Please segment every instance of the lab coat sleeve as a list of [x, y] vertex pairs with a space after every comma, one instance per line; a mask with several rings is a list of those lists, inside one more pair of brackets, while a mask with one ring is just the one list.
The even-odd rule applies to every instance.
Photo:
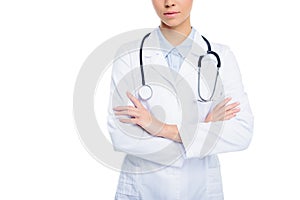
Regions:
[[[137, 125], [128, 124], [119, 122], [113, 111], [113, 107], [117, 106], [132, 105], [129, 101], [126, 95], [126, 91], [134, 93], [134, 89], [141, 86], [140, 77], [140, 70], [139, 66], [133, 66], [131, 59], [132, 55], [128, 54], [122, 56], [115, 59], [112, 70], [111, 82], [107, 121], [108, 129], [113, 144], [114, 150], [139, 157], [143, 159], [164, 165], [170, 165], [180, 167], [183, 163], [182, 155], [184, 155], [184, 150], [181, 144], [172, 141], [164, 138], [151, 136], [139, 126]], [[137, 55], [132, 59], [138, 59]]]
[[229, 120], [218, 122], [205, 123], [198, 121], [197, 128], [194, 134], [187, 131], [180, 133], [184, 148], [185, 148], [187, 158], [197, 157], [201, 158], [210, 155], [227, 152], [240, 151], [245, 149], [249, 146], [252, 136], [254, 120], [247, 96], [243, 87], [241, 76], [237, 62], [232, 52], [229, 48], [227, 48], [221, 52], [222, 67], [220, 69], [220, 75], [224, 89], [225, 97], [232, 97], [232, 102], [240, 102], [240, 111], [237, 116]]

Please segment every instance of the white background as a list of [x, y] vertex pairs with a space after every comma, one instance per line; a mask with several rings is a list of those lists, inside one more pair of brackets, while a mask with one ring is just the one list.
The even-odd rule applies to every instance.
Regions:
[[[0, 199], [6, 199], [113, 199], [119, 174], [105, 167], [92, 158], [82, 145], [76, 131], [72, 110], [72, 98], [76, 77], [85, 59], [97, 46], [114, 35], [134, 29], [156, 27], [160, 24], [150, 0], [78, 1], [55, 0], [49, 1], [21, 1], [13, 0], [0, 2], [0, 161]], [[255, 117], [255, 129], [252, 144], [246, 151], [221, 155], [221, 161], [225, 199], [230, 200], [277, 199], [300, 199], [299, 186], [300, 174], [299, 151], [299, 87], [299, 35], [299, 5], [296, 0], [279, 1], [275, 0], [254, 0], [250, 1], [228, 0], [195, 0], [192, 15], [192, 25], [210, 40], [229, 45], [235, 54], [240, 65], [244, 83]]]

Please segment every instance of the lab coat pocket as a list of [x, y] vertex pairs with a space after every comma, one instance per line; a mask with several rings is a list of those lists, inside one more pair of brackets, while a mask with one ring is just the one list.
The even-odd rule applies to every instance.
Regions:
[[223, 200], [223, 193], [222, 182], [221, 178], [220, 167], [218, 166], [214, 166], [216, 167], [208, 168], [207, 179], [207, 187], [208, 199], [211, 200]]
[[119, 181], [116, 193], [115, 200], [139, 200], [141, 199], [139, 193], [137, 186], [138, 188], [137, 178], [138, 174], [128, 173], [121, 172], [119, 179]]

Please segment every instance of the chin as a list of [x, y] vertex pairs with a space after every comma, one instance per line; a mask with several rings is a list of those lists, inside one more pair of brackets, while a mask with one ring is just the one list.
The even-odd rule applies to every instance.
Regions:
[[179, 26], [181, 26], [179, 25], [183, 23], [173, 22], [162, 22], [164, 23], [164, 27], [165, 26], [168, 28], [175, 28]]

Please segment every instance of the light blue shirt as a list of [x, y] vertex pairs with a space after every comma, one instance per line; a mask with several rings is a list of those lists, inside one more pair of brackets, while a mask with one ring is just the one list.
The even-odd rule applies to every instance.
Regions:
[[169, 42], [164, 36], [161, 31], [159, 27], [158, 30], [158, 36], [161, 48], [164, 56], [170, 68], [178, 72], [185, 58], [188, 54], [192, 46], [194, 38], [195, 33], [195, 29], [191, 27], [191, 31], [187, 38], [180, 44], [178, 46], [174, 46], [171, 44]]

